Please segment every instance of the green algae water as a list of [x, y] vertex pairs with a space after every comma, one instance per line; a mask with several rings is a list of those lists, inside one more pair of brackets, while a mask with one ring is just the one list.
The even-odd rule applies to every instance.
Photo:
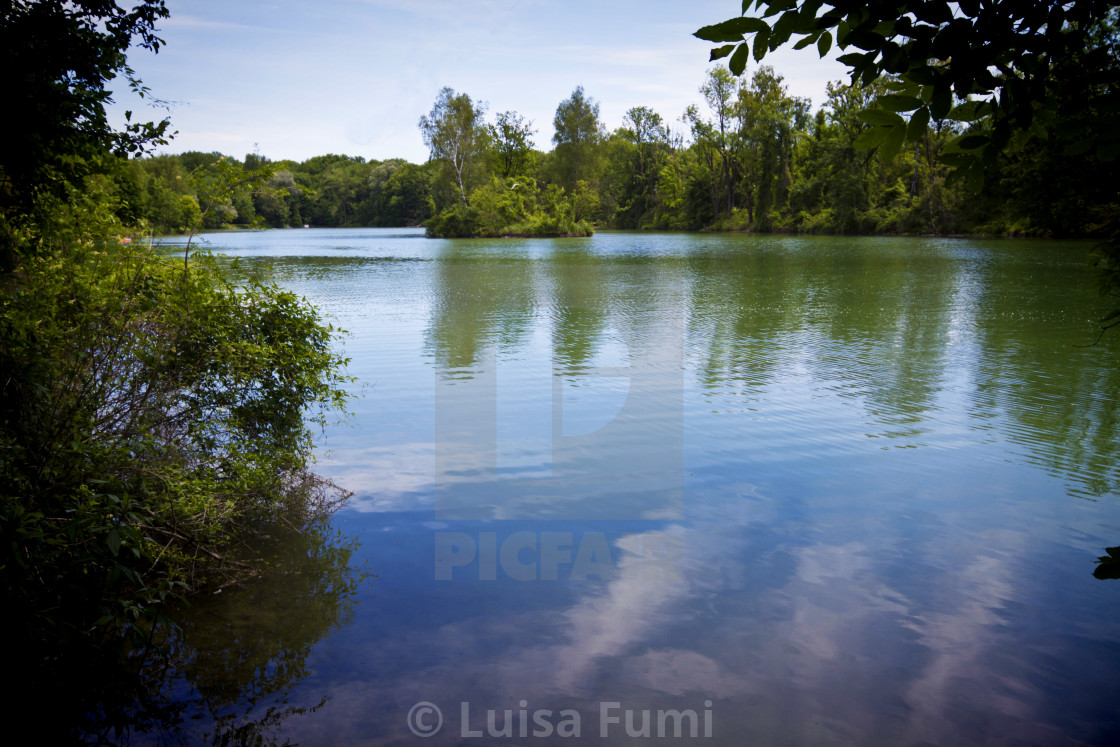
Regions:
[[355, 494], [333, 527], [357, 547], [345, 560], [374, 575], [360, 584], [328, 562], [303, 563], [194, 607], [185, 634], [195, 653], [166, 692], [178, 720], [132, 736], [134, 744], [175, 735], [192, 743], [240, 737], [307, 744], [618, 744], [644, 742], [737, 745], [1107, 745], [1120, 738], [1120, 581], [1095, 578], [1096, 560], [1120, 541], [1120, 341], [1115, 331], [1091, 347], [1107, 305], [1097, 294], [1084, 243], [966, 239], [790, 237], [608, 233], [581, 240], [428, 241], [418, 230], [338, 229], [215, 234], [204, 237], [212, 249], [269, 271], [344, 328], [356, 400], [352, 419], [321, 434], [319, 471]]

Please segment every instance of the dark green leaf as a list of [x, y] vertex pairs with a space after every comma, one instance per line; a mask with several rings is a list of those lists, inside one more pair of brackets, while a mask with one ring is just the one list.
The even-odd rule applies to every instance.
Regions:
[[793, 48], [797, 50], [803, 49], [818, 41], [818, 35], [814, 33], [804, 37], [797, 42], [795, 44]]
[[729, 68], [734, 76], [741, 76], [745, 71], [750, 51], [748, 44], [744, 42], [737, 47], [729, 62]]
[[882, 146], [881, 154], [885, 159], [889, 160], [895, 157], [900, 150], [904, 141], [907, 131], [907, 126], [898, 126], [890, 127], [888, 133], [884, 139]]
[[770, 33], [768, 29], [765, 31], [761, 31], [756, 34], [753, 45], [753, 50], [755, 61], [761, 61], [767, 52], [768, 44]]
[[907, 136], [909, 140], [914, 141], [920, 140], [926, 134], [930, 117], [929, 110], [923, 107], [914, 112], [908, 125]]
[[847, 43], [869, 52], [876, 51], [883, 47], [885, 40], [883, 36], [871, 31], [853, 31], [846, 39]]
[[898, 113], [887, 111], [880, 109], [871, 108], [860, 112], [858, 116], [861, 121], [874, 125], [891, 127], [905, 124], [905, 120]]
[[121, 543], [121, 538], [118, 529], [112, 528], [108, 533], [106, 539], [107, 545], [115, 557], [118, 554]]
[[740, 42], [746, 34], [765, 31], [769, 33], [769, 26], [759, 19], [751, 18], [733, 18], [719, 24], [703, 27], [695, 32], [694, 36], [711, 42]]
[[939, 86], [934, 89], [930, 106], [931, 115], [934, 119], [939, 120], [944, 119], [950, 111], [952, 100], [952, 94], [949, 86]]
[[734, 44], [731, 44], [723, 46], [711, 50], [709, 61], [715, 61], [727, 56], [735, 49], [736, 45]]
[[976, 156], [973, 154], [958, 152], [953, 152], [949, 153], [945, 153], [938, 157], [938, 162], [955, 167], [960, 167], [976, 160]]
[[886, 127], [874, 127], [865, 131], [854, 141], [853, 146], [856, 150], [869, 150], [879, 145], [886, 137], [889, 132], [890, 128]]
[[830, 31], [824, 31], [821, 35], [817, 42], [819, 54], [821, 58], [825, 57], [831, 49], [833, 39]]
[[797, 25], [799, 21], [799, 12], [795, 9], [785, 12], [774, 25], [771, 34], [770, 43], [770, 47], [774, 49], [787, 42], [794, 29]]
[[1092, 148], [1095, 143], [1095, 138], [1085, 138], [1068, 146], [1064, 150], [1064, 155], [1069, 156], [1079, 155], [1086, 152]]
[[974, 150], [982, 147], [987, 144], [990, 140], [989, 136], [972, 134], [963, 136], [957, 140], [958, 147], [964, 150]]
[[922, 102], [918, 97], [898, 94], [887, 94], [880, 97], [875, 101], [876, 105], [886, 110], [894, 112], [899, 112], [912, 111], [923, 106]]
[[973, 100], [965, 102], [953, 108], [948, 114], [948, 118], [954, 121], [967, 122], [975, 121], [986, 116], [990, 109], [990, 105], [984, 101]]
[[1116, 160], [1120, 155], [1120, 143], [1112, 143], [1108, 144], [1102, 144], [1097, 147], [1097, 158], [1102, 161], [1109, 162]]
[[797, 3], [796, 0], [764, 0], [764, 4], [768, 7], [764, 17], [769, 17], [783, 12], [795, 7]]

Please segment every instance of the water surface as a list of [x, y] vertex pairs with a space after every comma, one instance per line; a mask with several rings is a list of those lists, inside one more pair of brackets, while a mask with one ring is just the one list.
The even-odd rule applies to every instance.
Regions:
[[[841, 238], [605, 233], [585, 240], [430, 241], [414, 230], [353, 229], [214, 234], [204, 239], [249, 267], [264, 266], [350, 333], [344, 344], [359, 396], [351, 420], [322, 434], [320, 471], [356, 494], [335, 525], [362, 543], [355, 556], [376, 574], [337, 620], [299, 596], [287, 622], [267, 615], [261, 625], [307, 625], [298, 672], [278, 696], [289, 710], [266, 725], [276, 739], [310, 744], [411, 743], [436, 720], [422, 700], [442, 709], [442, 729], [425, 744], [626, 743], [627, 710], [637, 731], [648, 709], [651, 735], [696, 723], [700, 743], [763, 745], [1109, 745], [1120, 736], [1115, 694], [1120, 668], [1120, 582], [1094, 579], [1094, 560], [1120, 541], [1117, 334], [1090, 348], [1102, 310], [1082, 243], [962, 239]], [[565, 710], [579, 715], [580, 740], [555, 734]], [[203, 711], [186, 733], [208, 733], [213, 715]], [[499, 733], [510, 710], [511, 737], [489, 735], [487, 711]], [[244, 704], [247, 720], [266, 718], [265, 704]]]

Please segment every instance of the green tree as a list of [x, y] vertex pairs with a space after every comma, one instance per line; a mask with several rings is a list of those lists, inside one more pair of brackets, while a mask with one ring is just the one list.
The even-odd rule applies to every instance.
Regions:
[[748, 213], [748, 221], [760, 230], [771, 230], [777, 210], [785, 207], [792, 181], [792, 160], [795, 140], [804, 129], [808, 115], [809, 101], [788, 96], [782, 77], [768, 65], [757, 68], [749, 86], [740, 86], [736, 109], [738, 124], [737, 156]]
[[504, 178], [520, 174], [527, 173], [533, 150], [532, 135], [537, 131], [532, 128], [532, 122], [525, 120], [523, 116], [512, 110], [497, 114], [495, 124], [491, 126], [492, 138], [499, 162], [498, 174]]
[[1120, 154], [1120, 88], [1116, 74], [1114, 37], [1099, 31], [1113, 19], [1115, 3], [1104, 0], [1026, 0], [901, 2], [894, 0], [827, 0], [823, 2], [796, 2], [792, 0], [754, 0], [755, 10], [766, 9], [762, 19], [744, 16], [753, 3], [748, 0], [742, 6], [744, 15], [696, 31], [696, 37], [715, 42], [733, 42], [712, 50], [711, 60], [729, 56], [732, 70], [742, 71], [750, 47], [758, 60], [798, 35], [797, 49], [816, 44], [822, 58], [835, 42], [842, 49], [859, 49], [838, 58], [850, 68], [852, 80], [868, 84], [888, 74], [898, 76], [891, 96], [880, 99], [874, 125], [862, 146], [884, 145], [889, 155], [898, 151], [904, 140], [920, 141], [927, 122], [949, 118], [982, 124], [959, 140], [949, 160], [975, 183], [1017, 132], [1024, 132], [1037, 123], [1046, 128], [1068, 125], [1067, 113], [1057, 108], [1050, 86], [1057, 71], [1071, 59], [1077, 59], [1085, 74], [1099, 83], [1094, 103], [1082, 102], [1081, 107], [1094, 106], [1097, 116], [1078, 133], [1065, 133], [1069, 143], [1078, 148], [1095, 149], [1101, 158], [1111, 160]]
[[[4, 637], [20, 642], [5, 664], [19, 686], [14, 713], [54, 699], [84, 716], [91, 712], [90, 698], [124, 665], [138, 665], [170, 597], [252, 572], [253, 560], [236, 560], [234, 551], [262, 535], [307, 528], [327, 514], [340, 493], [311, 473], [312, 425], [346, 400], [335, 333], [305, 301], [260, 279], [245, 279], [205, 254], [180, 263], [122, 235], [121, 220], [128, 194], [113, 182], [113, 149], [136, 153], [165, 132], [159, 125], [112, 131], [105, 118], [106, 82], [118, 74], [138, 85], [127, 69], [125, 53], [132, 41], [155, 50], [154, 22], [167, 14], [162, 2], [146, 2], [127, 12], [112, 2], [42, 0], [0, 3], [0, 52], [14, 81], [15, 106], [26, 106], [15, 139], [5, 143], [0, 168], [0, 230], [7, 262], [0, 281], [0, 592], [4, 600]], [[244, 169], [235, 160], [202, 160], [207, 183], [187, 179], [180, 159], [153, 159], [150, 177], [165, 190], [171, 221], [197, 223], [212, 205], [225, 205], [237, 194]], [[38, 735], [53, 744], [73, 741], [52, 733], [68, 726], [53, 715]], [[149, 175], [139, 166], [137, 185]]]
[[670, 152], [670, 133], [661, 116], [647, 107], [641, 106], [629, 109], [624, 116], [623, 126], [618, 132], [619, 136], [633, 146], [628, 152], [631, 156], [627, 171], [631, 174], [622, 203], [627, 206], [629, 225], [635, 226], [656, 207], [658, 196], [657, 188], [661, 170]]
[[557, 182], [567, 190], [573, 190], [577, 182], [582, 180], [593, 184], [597, 183], [600, 166], [600, 148], [604, 135], [604, 129], [599, 119], [599, 103], [585, 95], [583, 86], [577, 86], [569, 98], [559, 102], [554, 118], [555, 167]]
[[134, 123], [130, 121], [121, 132], [108, 126], [104, 105], [111, 102], [112, 91], [106, 86], [120, 75], [135, 93], [148, 93], [127, 65], [126, 53], [133, 44], [156, 53], [162, 44], [155, 25], [168, 15], [164, 0], [142, 0], [129, 9], [101, 0], [9, 0], [0, 6], [0, 66], [5, 72], [5, 135], [0, 140], [0, 210], [28, 209], [35, 188], [58, 183], [59, 179], [79, 180], [88, 170], [88, 159], [104, 152], [136, 153], [153, 144], [163, 142], [170, 122]]
[[712, 68], [701, 87], [700, 92], [708, 106], [712, 119], [702, 119], [696, 107], [691, 106], [686, 110], [685, 119], [689, 123], [694, 141], [698, 146], [710, 180], [709, 189], [711, 197], [713, 218], [718, 217], [722, 205], [729, 219], [735, 207], [735, 181], [733, 173], [734, 123], [735, 99], [740, 83], [739, 78], [732, 76], [725, 68]]
[[429, 149], [431, 159], [443, 162], [452, 176], [462, 205], [466, 205], [478, 164], [489, 143], [489, 131], [483, 121], [486, 104], [474, 104], [466, 93], [458, 94], [451, 88], [445, 87], [440, 92], [430, 113], [420, 118], [419, 125], [425, 144]]

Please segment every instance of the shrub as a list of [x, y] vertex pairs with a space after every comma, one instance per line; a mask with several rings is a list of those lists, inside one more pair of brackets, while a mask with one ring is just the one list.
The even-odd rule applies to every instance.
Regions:
[[146, 640], [166, 599], [211, 584], [220, 584], [253, 571], [252, 561], [237, 557], [236, 548], [276, 525], [300, 529], [330, 511], [343, 494], [311, 473], [312, 425], [345, 404], [343, 360], [332, 346], [338, 334], [307, 302], [260, 279], [235, 280], [213, 257], [195, 254], [188, 261], [160, 257], [144, 243], [123, 244], [116, 234], [112, 204], [94, 191], [42, 207], [36, 230], [17, 235], [23, 260], [0, 294], [0, 384], [3, 388], [0, 445], [0, 580], [8, 626], [20, 645], [12, 664], [25, 687], [48, 685], [61, 667], [118, 656]]

